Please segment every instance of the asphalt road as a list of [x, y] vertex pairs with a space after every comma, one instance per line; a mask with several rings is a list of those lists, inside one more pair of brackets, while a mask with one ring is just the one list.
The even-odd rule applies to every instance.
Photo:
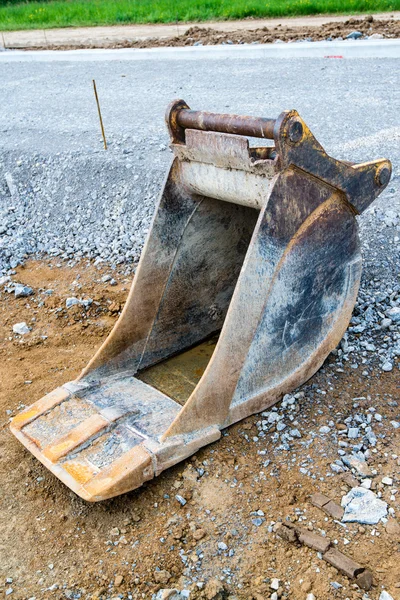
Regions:
[[[359, 147], [356, 159], [366, 150], [369, 158], [377, 142], [365, 141], [366, 136], [381, 139], [378, 145], [382, 151], [389, 151], [395, 161], [398, 147], [388, 146], [389, 138], [398, 133], [400, 96], [399, 71], [400, 43], [397, 39], [391, 47], [389, 41], [325, 44], [314, 43], [271, 45], [267, 48], [233, 47], [112, 51], [33, 52], [5, 52], [0, 54], [0, 101], [3, 108], [0, 115], [0, 150], [40, 151], [97, 148], [99, 129], [91, 79], [96, 78], [107, 134], [116, 140], [122, 135], [144, 136], [158, 134], [161, 141], [168, 142], [163, 120], [165, 108], [172, 98], [183, 97], [193, 108], [276, 117], [283, 109], [296, 108], [328, 150], [337, 153], [347, 141]], [[394, 58], [319, 58], [323, 56], [346, 56], [346, 51], [364, 56], [379, 52], [382, 45], [391, 49], [385, 53]], [[318, 58], [294, 58], [297, 53], [307, 48]], [[292, 53], [288, 58], [276, 59], [287, 54], [288, 50]]]
[[[13, 252], [29, 225], [30, 231], [27, 250], [58, 248], [95, 255], [84, 246], [95, 227], [104, 233], [101, 255], [109, 259], [108, 249], [113, 245], [113, 258], [123, 236], [133, 230], [137, 257], [170, 156], [163, 112], [172, 98], [182, 97], [192, 108], [220, 112], [276, 117], [285, 109], [296, 108], [325, 149], [338, 159], [365, 161], [381, 157], [391, 158], [394, 168], [392, 183], [374, 205], [395, 211], [394, 225], [399, 215], [398, 172], [400, 160], [400, 97], [399, 40], [337, 44], [277, 44], [261, 47], [190, 48], [187, 53], [174, 49], [148, 50], [0, 53], [0, 176], [0, 214], [11, 200], [3, 178], [9, 172], [25, 201], [22, 220], [18, 220], [4, 245]], [[107, 153], [103, 150], [91, 79], [96, 79], [109, 147]], [[357, 53], [372, 56], [383, 48], [390, 58], [351, 58]], [[276, 58], [305, 51], [318, 58]], [[67, 227], [62, 217], [68, 212], [72, 220]], [[76, 214], [76, 230], [72, 239], [70, 232]], [[326, 54], [348, 58], [319, 58]]]
[[[377, 145], [396, 159], [397, 149], [388, 139], [397, 133], [392, 128], [399, 128], [400, 75], [398, 58], [332, 58], [276, 59], [258, 49], [237, 47], [231, 49], [191, 48], [186, 54], [174, 49], [150, 51], [100, 51], [0, 53], [0, 101], [3, 108], [0, 115], [0, 150], [42, 151], [97, 147], [99, 129], [91, 79], [96, 78], [107, 133], [112, 139], [127, 134], [138, 137], [157, 132], [163, 142], [168, 142], [163, 120], [165, 107], [173, 97], [183, 97], [193, 108], [276, 117], [283, 109], [296, 108], [328, 150], [337, 153], [347, 141], [359, 147], [356, 161], [366, 149], [369, 158]], [[325, 45], [333, 50], [316, 51], [321, 44], [283, 44], [287, 48], [314, 48], [317, 55], [341, 55], [349, 47], [364, 50], [379, 47], [371, 42], [354, 43], [344, 42], [339, 50], [330, 43]], [[392, 49], [393, 55], [400, 58], [400, 42]], [[375, 141], [366, 143], [365, 136], [372, 136]], [[287, 51], [279, 45], [278, 50], [281, 54]]]

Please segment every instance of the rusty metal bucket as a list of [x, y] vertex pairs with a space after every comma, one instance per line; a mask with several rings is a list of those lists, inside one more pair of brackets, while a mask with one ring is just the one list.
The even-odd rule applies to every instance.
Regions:
[[[221, 429], [271, 405], [312, 376], [344, 334], [355, 303], [362, 269], [356, 218], [390, 182], [391, 164], [384, 159], [358, 165], [329, 158], [295, 110], [284, 112], [276, 120], [195, 112], [181, 100], [171, 103], [166, 115], [174, 156], [126, 305], [111, 334], [78, 378], [47, 395], [14, 418], [10, 430], [47, 467], [83, 499], [96, 502], [132, 490], [221, 436]], [[273, 139], [275, 146], [252, 148], [246, 136]]]

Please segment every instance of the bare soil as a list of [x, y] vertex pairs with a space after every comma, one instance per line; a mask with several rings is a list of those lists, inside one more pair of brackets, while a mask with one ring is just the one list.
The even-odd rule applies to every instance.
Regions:
[[[373, 526], [350, 524], [345, 528], [311, 505], [308, 497], [318, 490], [338, 502], [349, 489], [340, 475], [331, 472], [329, 466], [338, 456], [335, 439], [314, 434], [332, 418], [339, 424], [353, 411], [354, 397], [362, 410], [372, 406], [384, 417], [374, 428], [379, 435], [376, 450], [368, 464], [378, 472], [372, 487], [389, 503], [390, 490], [380, 482], [384, 474], [392, 477], [399, 488], [400, 437], [389, 423], [399, 412], [388, 402], [400, 397], [398, 368], [386, 373], [378, 371], [367, 377], [349, 366], [337, 372], [333, 356], [305, 387], [294, 414], [303, 436], [294, 442], [290, 452], [277, 452], [269, 433], [261, 439], [256, 426], [259, 416], [253, 416], [227, 430], [221, 439], [132, 493], [95, 505], [80, 500], [50, 473], [12, 436], [7, 425], [11, 416], [57, 386], [76, 377], [111, 328], [126, 297], [129, 285], [123, 274], [85, 262], [73, 267], [53, 261], [30, 261], [18, 269], [14, 279], [34, 288], [34, 296], [16, 299], [12, 293], [0, 292], [0, 412], [2, 423], [0, 439], [0, 592], [13, 588], [10, 599], [67, 599], [150, 598], [158, 589], [172, 587], [190, 589], [190, 598], [228, 598], [261, 600], [271, 597], [270, 578], [280, 579], [280, 597], [292, 600], [304, 600], [310, 591], [318, 599], [362, 599], [364, 592], [318, 557], [314, 550], [282, 542], [268, 526], [288, 517], [316, 532], [325, 531], [342, 551], [373, 571], [374, 585], [369, 597], [376, 600], [383, 585], [395, 599], [400, 597], [400, 534], [386, 531], [384, 524]], [[94, 299], [88, 311], [78, 307], [67, 310], [64, 301], [71, 296]], [[24, 320], [33, 330], [23, 337], [12, 334], [12, 325]], [[252, 523], [255, 510], [265, 513], [261, 527]], [[108, 272], [119, 282], [115, 287], [100, 280]], [[400, 494], [389, 504], [400, 514]], [[188, 504], [180, 506], [175, 494], [183, 496]], [[334, 590], [330, 582], [336, 582], [344, 586]], [[298, 470], [306, 465], [308, 475]], [[228, 549], [217, 548], [221, 541]], [[52, 288], [52, 296], [42, 293]], [[201, 477], [196, 468], [205, 470]]]
[[380, 20], [375, 20], [371, 14], [361, 19], [357, 18], [351, 18], [343, 22], [334, 21], [320, 25], [294, 26], [287, 26], [278, 22], [275, 26], [247, 30], [221, 31], [208, 27], [191, 26], [181, 35], [163, 38], [153, 37], [145, 39], [118, 41], [103, 41], [95, 42], [91, 40], [76, 42], [72, 45], [56, 45], [50, 43], [29, 48], [32, 49], [50, 49], [48, 50], [87, 48], [141, 48], [164, 47], [176, 47], [198, 45], [236, 44], [253, 43], [271, 43], [279, 41], [289, 42], [303, 40], [316, 41], [325, 40], [329, 38], [336, 39], [340, 37], [344, 39], [348, 35], [355, 30], [361, 32], [365, 36], [370, 36], [374, 34], [380, 34], [385, 38], [400, 38], [400, 21], [396, 19]]

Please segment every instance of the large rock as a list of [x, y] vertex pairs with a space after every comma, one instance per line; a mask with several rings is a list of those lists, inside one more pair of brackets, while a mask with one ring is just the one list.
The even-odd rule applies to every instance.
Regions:
[[343, 496], [341, 503], [345, 510], [343, 515], [342, 522], [356, 522], [362, 524], [377, 524], [381, 519], [387, 515], [387, 503], [381, 500], [370, 490], [360, 487], [355, 487], [347, 495]]

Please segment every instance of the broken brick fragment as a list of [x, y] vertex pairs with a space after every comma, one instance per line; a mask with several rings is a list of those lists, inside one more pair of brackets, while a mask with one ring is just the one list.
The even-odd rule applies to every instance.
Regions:
[[359, 485], [359, 481], [349, 472], [347, 472], [343, 474], [342, 478], [341, 478], [343, 482], [351, 488], [358, 487]]
[[276, 534], [284, 540], [290, 542], [290, 543], [294, 543], [298, 541], [298, 538], [295, 529], [286, 525], [282, 524], [279, 523], [275, 530]]
[[319, 552], [324, 553], [327, 551], [331, 543], [330, 539], [314, 533], [302, 529], [297, 531], [298, 538], [301, 543]]
[[356, 582], [358, 586], [362, 589], [368, 592], [371, 588], [373, 583], [373, 577], [371, 571], [370, 571], [366, 569], [356, 577]]
[[359, 575], [365, 570], [362, 566], [357, 563], [352, 559], [334, 548], [330, 548], [323, 556], [323, 559], [350, 578], [355, 579]]
[[[336, 549], [331, 547], [331, 540], [318, 534], [309, 531], [298, 526], [290, 522], [285, 523], [277, 523], [274, 528], [275, 533], [284, 540], [293, 543], [297, 542], [321, 553], [324, 560], [351, 579], [355, 580], [358, 586], [363, 590], [367, 591], [371, 589], [373, 582], [373, 577], [371, 572], [360, 565], [351, 558]], [[327, 497], [321, 494], [314, 494], [311, 499], [313, 504], [330, 514], [335, 511], [336, 504]], [[340, 518], [340, 514], [336, 513], [334, 518]], [[333, 508], [328, 505], [333, 505]]]
[[280, 524], [275, 530], [278, 536], [287, 541], [293, 543], [298, 542], [322, 553], [326, 552], [330, 546], [331, 540], [329, 539], [292, 524]]
[[311, 503], [315, 506], [319, 508], [334, 519], [341, 520], [343, 516], [344, 512], [343, 508], [328, 497], [320, 493], [316, 493], [311, 496]]
[[310, 499], [312, 504], [317, 507], [321, 509], [330, 501], [330, 498], [323, 494], [317, 493], [316, 493], [312, 495]]
[[344, 514], [344, 509], [339, 505], [334, 502], [334, 501], [331, 500], [321, 508], [321, 509], [333, 518], [337, 520], [341, 520]]

